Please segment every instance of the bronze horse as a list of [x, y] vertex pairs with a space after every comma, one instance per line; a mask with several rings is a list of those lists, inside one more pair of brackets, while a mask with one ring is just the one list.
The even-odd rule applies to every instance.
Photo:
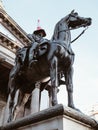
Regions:
[[[36, 52], [37, 52], [37, 60], [35, 64], [33, 64], [29, 69], [28, 64], [28, 56], [29, 52], [27, 48], [24, 47], [24, 49], [27, 49], [26, 53], [26, 57], [23, 65], [21, 67], [19, 56], [16, 56], [16, 63], [12, 70], [11, 70], [9, 78], [10, 102], [9, 100], [9, 117], [8, 121], [14, 120], [13, 119], [15, 115], [15, 109], [13, 109], [14, 104], [14, 100], [15, 94], [17, 89], [19, 89], [22, 94], [24, 95], [27, 93], [29, 94], [35, 88], [34, 86], [36, 82], [41, 80], [47, 77], [50, 77], [51, 83], [52, 104], [53, 106], [57, 104], [57, 90], [60, 83], [59, 80], [61, 75], [63, 74], [65, 79], [65, 84], [67, 88], [68, 96], [68, 106], [75, 109], [74, 103], [73, 100], [73, 84], [72, 80], [73, 74], [73, 67], [72, 67], [74, 60], [74, 53], [71, 48], [71, 35], [70, 30], [75, 29], [82, 27], [85, 27], [91, 25], [91, 18], [84, 18], [77, 15], [79, 14], [73, 11], [65, 17], [60, 20], [56, 25], [54, 31], [54, 33], [51, 40], [47, 43], [46, 43], [39, 45]], [[22, 100], [22, 98], [20, 101], [20, 105]]]

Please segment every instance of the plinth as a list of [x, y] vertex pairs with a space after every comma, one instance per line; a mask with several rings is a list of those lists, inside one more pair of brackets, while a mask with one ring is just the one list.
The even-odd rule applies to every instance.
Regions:
[[96, 121], [88, 116], [84, 114], [72, 109], [68, 107], [66, 107], [61, 104], [55, 106], [44, 110], [25, 117], [12, 122], [0, 127], [0, 130], [98, 130], [98, 125], [97, 121]]

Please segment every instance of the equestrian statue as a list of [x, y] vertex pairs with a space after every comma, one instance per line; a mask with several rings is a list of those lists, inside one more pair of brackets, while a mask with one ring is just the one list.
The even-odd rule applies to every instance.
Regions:
[[[28, 101], [29, 96], [34, 89], [37, 81], [41, 81], [40, 82], [44, 79], [48, 77], [50, 77], [51, 85], [52, 107], [53, 106], [58, 104], [57, 97], [58, 85], [59, 87], [62, 83], [62, 77], [66, 78], [63, 84], [66, 85], [68, 96], [68, 107], [70, 107], [77, 110], [78, 109], [74, 106], [73, 97], [73, 80], [72, 82], [73, 74], [73, 66], [75, 55], [71, 47], [71, 30], [81, 28], [79, 27], [83, 27], [85, 28], [91, 25], [92, 18], [88, 18], [80, 17], [76, 11], [75, 13], [73, 9], [73, 11], [63, 18], [56, 24], [52, 38], [49, 40], [43, 38], [46, 34], [44, 30], [43, 29], [39, 29], [32, 34], [28, 35], [32, 42], [30, 46], [26, 46], [18, 50], [16, 54], [15, 65], [12, 69], [9, 76], [9, 81], [8, 85], [10, 98], [9, 105], [9, 115], [8, 122], [9, 122], [15, 119], [15, 117], [17, 109], [22, 103], [24, 101], [23, 98], [26, 97]], [[21, 96], [17, 97], [19, 98], [19, 102], [15, 106], [14, 102], [14, 98], [17, 90], [19, 90]]]

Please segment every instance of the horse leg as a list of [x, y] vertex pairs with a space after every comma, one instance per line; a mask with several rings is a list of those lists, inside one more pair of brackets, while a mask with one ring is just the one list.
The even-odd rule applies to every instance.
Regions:
[[73, 76], [73, 67], [71, 66], [66, 70], [65, 74], [65, 78], [67, 90], [68, 96], [68, 106], [72, 108], [76, 108], [74, 107], [73, 96], [73, 84], [72, 80]]
[[18, 73], [20, 69], [20, 63], [18, 58], [17, 56], [15, 63], [16, 63], [14, 67], [13, 68], [10, 73], [8, 85], [9, 91], [10, 95], [9, 93], [9, 99], [10, 97], [8, 104], [9, 102], [9, 113], [8, 122], [12, 121], [13, 117], [13, 111], [14, 107], [13, 109], [14, 105], [14, 100], [16, 92], [18, 88], [16, 85], [16, 80], [15, 82], [16, 76]]
[[13, 120], [16, 120], [16, 118], [19, 118], [24, 116], [24, 111], [25, 105], [27, 102], [30, 96], [30, 94], [25, 94], [27, 93], [24, 94], [20, 89], [19, 92], [18, 101], [13, 112], [14, 114]]
[[51, 61], [50, 74], [51, 80], [51, 84], [52, 90], [51, 88], [52, 94], [52, 104], [53, 106], [58, 104], [57, 97], [58, 81], [58, 70], [57, 72], [58, 68], [58, 63], [57, 58], [58, 57], [54, 56]]
[[15, 120], [17, 116], [19, 110], [18, 107], [18, 105], [19, 107], [23, 99], [24, 94], [19, 90], [18, 91], [18, 96], [15, 98], [17, 98], [17, 102], [13, 111], [13, 120]]
[[11, 78], [9, 81], [10, 87], [11, 85], [10, 92], [9, 97], [10, 95], [9, 104], [9, 113], [8, 122], [11, 122], [13, 118], [13, 111], [14, 103], [14, 99], [17, 89], [15, 86], [14, 82], [14, 78]]

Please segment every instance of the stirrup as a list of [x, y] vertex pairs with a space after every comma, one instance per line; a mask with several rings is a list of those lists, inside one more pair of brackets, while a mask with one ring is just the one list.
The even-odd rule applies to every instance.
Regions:
[[35, 63], [39, 60], [34, 59], [36, 60], [31, 60], [29, 64], [29, 67], [32, 67], [32, 64], [37, 64]]

